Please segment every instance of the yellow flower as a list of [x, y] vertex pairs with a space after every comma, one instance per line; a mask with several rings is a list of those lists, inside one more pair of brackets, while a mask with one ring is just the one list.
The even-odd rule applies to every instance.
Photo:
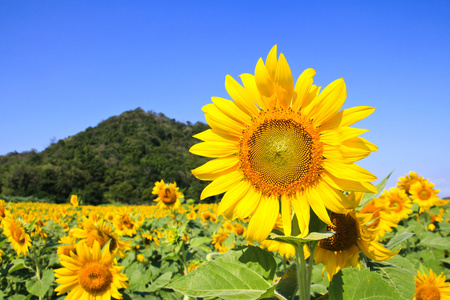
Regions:
[[76, 251], [76, 242], [74, 238], [70, 236], [63, 236], [58, 242], [62, 244], [64, 244], [57, 248], [57, 255], [60, 256], [65, 255], [70, 257], [70, 252], [74, 252], [72, 253], [77, 254]]
[[109, 247], [112, 252], [117, 250], [118, 254], [122, 258], [126, 256], [125, 252], [131, 248], [129, 241], [127, 242], [120, 240], [118, 235], [113, 232], [111, 225], [101, 220], [96, 222], [86, 218], [82, 223], [83, 229], [78, 228], [74, 228], [72, 232], [73, 237], [79, 239], [90, 247], [93, 247], [94, 243], [98, 242], [100, 247], [103, 248], [109, 241], [110, 243]]
[[77, 195], [72, 195], [70, 199], [70, 203], [75, 207], [79, 207], [77, 206], [79, 205]]
[[[328, 279], [331, 281], [332, 277], [342, 269], [352, 266], [353, 267], [359, 266], [359, 249], [369, 258], [376, 261], [381, 261], [388, 260], [400, 251], [391, 251], [387, 249], [377, 241], [378, 236], [377, 231], [366, 227], [365, 224], [371, 220], [371, 214], [363, 214], [355, 212], [345, 214], [331, 213], [331, 218], [333, 225], [327, 225], [327, 231], [335, 231], [335, 234], [329, 238], [320, 240], [315, 250], [314, 259], [316, 263], [321, 263], [325, 265], [323, 271], [327, 270]], [[359, 206], [359, 201], [356, 201], [355, 207]], [[349, 199], [355, 199], [353, 194]]]
[[450, 300], [450, 283], [446, 282], [446, 276], [442, 273], [438, 276], [430, 269], [429, 275], [425, 274], [421, 274], [420, 271], [417, 271], [417, 275], [415, 278], [415, 287], [416, 285], [414, 300]]
[[[320, 93], [320, 88], [312, 84], [315, 71], [309, 68], [301, 74], [294, 87], [291, 70], [283, 54], [277, 60], [277, 49], [275, 45], [268, 55], [265, 64], [261, 58], [256, 65], [255, 75], [241, 74], [242, 86], [230, 76], [226, 75], [225, 86], [233, 101], [216, 97], [212, 98], [213, 103], [203, 107], [206, 120], [211, 128], [194, 136], [203, 141], [191, 147], [190, 152], [197, 155], [216, 158], [191, 171], [200, 180], [213, 180], [202, 192], [201, 199], [226, 192], [218, 209], [219, 214], [241, 219], [251, 218], [247, 231], [247, 240], [261, 242], [268, 236], [274, 225], [281, 207], [283, 223], [290, 224], [293, 209], [298, 216], [300, 228], [303, 236], [309, 232], [310, 207], [326, 224], [331, 224], [327, 209], [339, 213], [345, 213], [350, 204], [341, 191], [375, 192], [376, 188], [370, 182], [376, 179], [374, 175], [354, 163], [378, 149], [375, 145], [358, 136], [368, 130], [349, 127], [354, 123], [370, 115], [374, 109], [370, 107], [356, 107], [339, 111], [346, 100], [346, 85], [342, 79], [335, 80]], [[285, 235], [291, 235], [290, 226]]]
[[158, 208], [169, 209], [173, 210], [181, 206], [180, 198], [184, 197], [182, 193], [177, 191], [180, 189], [177, 187], [175, 182], [170, 184], [166, 185], [162, 179], [160, 182], [155, 182], [155, 185], [151, 193], [159, 196], [153, 201], [158, 202]]
[[[399, 222], [391, 215], [392, 208], [390, 208], [390, 203], [386, 198], [381, 197], [372, 200], [363, 207], [360, 212], [362, 214], [370, 214], [371, 216], [370, 220], [364, 225], [369, 228], [375, 230], [380, 237], [384, 236], [386, 232], [391, 232], [395, 226], [396, 228]], [[364, 193], [359, 193], [362, 195]]]
[[26, 231], [22, 223], [13, 216], [9, 211], [5, 211], [5, 216], [1, 224], [3, 228], [3, 233], [8, 239], [12, 245], [18, 256], [21, 256], [21, 254], [27, 255], [29, 247], [31, 247], [31, 240], [30, 236]]
[[407, 195], [410, 195], [410, 186], [418, 181], [422, 182], [424, 180], [423, 176], [419, 176], [416, 172], [410, 171], [409, 174], [399, 178], [397, 183], [397, 187], [404, 190]]
[[229, 247], [224, 244], [225, 240], [230, 236], [230, 234], [224, 231], [223, 228], [219, 228], [219, 231], [211, 237], [213, 238], [212, 244], [213, 244], [215, 249], [216, 249], [220, 252], [224, 253], [225, 252], [229, 249], [234, 247], [234, 243]]
[[401, 220], [407, 218], [413, 211], [409, 208], [412, 207], [412, 202], [404, 191], [404, 190], [394, 187], [384, 191], [382, 197], [389, 201], [389, 207], [392, 208], [391, 213], [394, 219], [397, 223]]
[[233, 228], [235, 235], [240, 236], [245, 236], [246, 232], [246, 228], [239, 223], [235, 223], [234, 226], [234, 230]]
[[126, 213], [120, 213], [116, 216], [114, 225], [117, 233], [120, 237], [121, 236], [127, 235], [131, 237], [132, 236], [136, 233], [138, 228], [139, 228], [140, 224], [135, 221], [129, 214], [125, 212]]
[[58, 296], [68, 292], [66, 300], [78, 299], [82, 300], [95, 299], [109, 300], [111, 297], [117, 299], [122, 299], [122, 294], [117, 290], [123, 288], [129, 288], [128, 279], [125, 274], [120, 273], [123, 267], [113, 265], [114, 257], [106, 246], [102, 251], [98, 242], [95, 242], [92, 248], [83, 243], [77, 244], [76, 249], [77, 254], [71, 253], [71, 256], [61, 256], [60, 259], [63, 268], [55, 269], [56, 283], [60, 284], [55, 290]]
[[419, 181], [411, 185], [410, 190], [411, 197], [414, 202], [419, 204], [420, 208], [420, 212], [427, 211], [433, 206], [435, 206], [439, 202], [439, 198], [436, 194], [440, 191], [433, 188], [434, 184], [428, 181], [423, 181], [421, 182]]

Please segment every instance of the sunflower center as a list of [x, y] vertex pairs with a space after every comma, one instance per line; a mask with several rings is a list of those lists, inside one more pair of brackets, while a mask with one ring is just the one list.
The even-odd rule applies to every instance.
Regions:
[[259, 191], [266, 195], [292, 195], [318, 183], [319, 178], [322, 171], [322, 156], [323, 150], [319, 135], [315, 130], [310, 121], [291, 109], [277, 108], [271, 110], [262, 111], [244, 131], [241, 140], [238, 154], [240, 161], [240, 166], [246, 179]]
[[176, 194], [176, 193], [172, 191], [169, 187], [165, 187], [162, 192], [160, 198], [161, 196], [162, 201], [166, 204], [171, 204], [175, 203], [177, 199]]
[[129, 229], [131, 229], [135, 226], [134, 225], [130, 218], [126, 215], [125, 214], [122, 218], [122, 224]]
[[420, 300], [440, 300], [440, 292], [438, 288], [434, 286], [430, 286], [426, 285], [427, 286], [422, 286], [417, 289], [415, 295], [415, 299]]
[[327, 231], [335, 231], [334, 235], [326, 239], [320, 240], [318, 245], [322, 248], [331, 251], [340, 251], [345, 250], [351, 247], [356, 244], [358, 236], [357, 228], [355, 219], [351, 215], [347, 214], [341, 214], [331, 213], [330, 217], [333, 225], [332, 226], [328, 225], [327, 227]]
[[395, 208], [394, 212], [398, 212], [402, 211], [403, 206], [401, 201], [399, 200], [392, 200], [390, 204], [390, 208], [391, 207]]
[[78, 273], [78, 279], [80, 284], [86, 292], [93, 293], [93, 294], [102, 292], [106, 290], [110, 285], [112, 283], [113, 277], [108, 267], [98, 262], [90, 262], [80, 269]]
[[430, 194], [428, 190], [424, 189], [423, 189], [418, 193], [418, 197], [422, 200], [428, 200], [430, 198]]

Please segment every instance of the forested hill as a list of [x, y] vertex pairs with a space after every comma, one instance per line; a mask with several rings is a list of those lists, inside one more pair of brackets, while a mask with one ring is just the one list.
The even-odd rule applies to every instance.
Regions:
[[77, 194], [85, 204], [99, 204], [119, 201], [125, 203], [145, 203], [156, 197], [151, 194], [154, 183], [162, 179], [166, 182], [176, 182], [187, 198], [198, 199], [200, 192], [207, 183], [195, 179], [190, 170], [209, 160], [189, 153], [188, 149], [197, 142], [192, 136], [208, 128], [205, 123], [185, 124], [168, 118], [161, 113], [147, 112], [139, 108], [110, 118], [71, 137], [58, 141], [41, 152], [32, 151], [20, 153], [11, 153], [0, 157], [0, 196], [31, 196], [57, 203], [67, 202], [71, 194]]

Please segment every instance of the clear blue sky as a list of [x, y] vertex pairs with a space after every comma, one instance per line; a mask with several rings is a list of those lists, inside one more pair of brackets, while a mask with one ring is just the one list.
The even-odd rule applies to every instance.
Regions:
[[259, 57], [265, 57], [274, 44], [284, 53], [295, 78], [307, 67], [316, 69], [315, 83], [324, 87], [335, 79], [343, 77], [347, 84], [348, 96], [345, 107], [368, 105], [376, 108], [374, 114], [355, 126], [371, 130], [363, 136], [377, 145], [380, 149], [359, 163], [380, 178], [395, 170], [387, 186], [394, 186], [397, 178], [413, 170], [434, 182], [442, 197], [450, 195], [450, 121], [450, 1], [36, 1], [2, 0], [0, 6], [0, 156], [13, 151], [44, 150], [52, 141], [69, 137], [114, 115], [137, 108], [158, 112], [182, 122], [205, 121], [201, 107], [210, 102], [211, 95], [229, 98], [224, 87], [225, 74], [229, 74], [236, 78], [240, 73], [252, 73]]

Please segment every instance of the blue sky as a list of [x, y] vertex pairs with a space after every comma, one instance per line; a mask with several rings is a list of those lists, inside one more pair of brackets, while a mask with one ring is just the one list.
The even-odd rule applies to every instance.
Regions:
[[434, 182], [442, 197], [450, 196], [449, 122], [450, 102], [450, 1], [50, 1], [6, 1], [0, 1], [0, 155], [14, 151], [43, 150], [53, 141], [69, 137], [114, 115], [137, 108], [158, 112], [182, 122], [205, 121], [201, 107], [210, 102], [211, 95], [229, 98], [224, 87], [225, 74], [236, 77], [242, 73], [252, 73], [259, 57], [265, 58], [274, 43], [286, 57], [295, 78], [307, 67], [316, 69], [315, 83], [324, 86], [341, 77], [346, 81], [348, 96], [344, 108], [363, 105], [376, 107], [375, 113], [354, 126], [369, 129], [363, 136], [378, 146], [380, 150], [358, 163], [381, 178], [395, 170], [387, 186], [394, 186], [397, 178], [413, 170]]

